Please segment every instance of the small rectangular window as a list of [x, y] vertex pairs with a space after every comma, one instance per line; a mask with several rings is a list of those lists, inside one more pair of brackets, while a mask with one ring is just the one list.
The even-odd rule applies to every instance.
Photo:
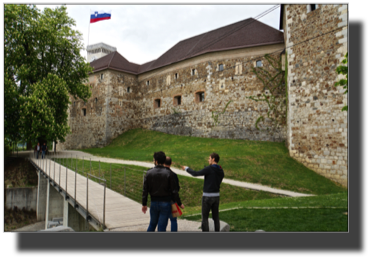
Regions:
[[194, 95], [196, 95], [196, 99], [195, 97], [196, 102], [204, 102], [205, 100], [204, 92], [198, 92]]
[[104, 75], [102, 73], [100, 78], [101, 80], [104, 79]]
[[192, 69], [191, 74], [193, 77], [195, 74], [195, 69]]
[[175, 74], [174, 78], [177, 79], [178, 79], [178, 73], [175, 73]]
[[256, 67], [262, 67], [263, 65], [261, 60], [258, 60], [256, 63]]
[[223, 64], [219, 64], [219, 71], [223, 71], [224, 67], [223, 69]]
[[175, 96], [174, 99], [174, 105], [181, 105], [181, 96]]
[[312, 12], [313, 11], [316, 9], [316, 4], [310, 4], [310, 8]]
[[146, 83], [147, 87], [148, 86], [150, 85], [150, 81], [148, 80]]
[[155, 99], [154, 102], [154, 108], [160, 108], [161, 102], [161, 100], [159, 99]]
[[130, 87], [127, 87], [127, 93], [130, 93]]
[[83, 113], [83, 116], [86, 116], [86, 109], [82, 109]]

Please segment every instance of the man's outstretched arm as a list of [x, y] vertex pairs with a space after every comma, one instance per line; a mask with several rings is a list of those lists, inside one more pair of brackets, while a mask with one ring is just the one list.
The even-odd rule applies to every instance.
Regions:
[[181, 166], [182, 170], [186, 170], [187, 172], [193, 176], [201, 176], [206, 175], [210, 173], [210, 167], [206, 167], [203, 169], [199, 171], [195, 171], [190, 168], [186, 166]]

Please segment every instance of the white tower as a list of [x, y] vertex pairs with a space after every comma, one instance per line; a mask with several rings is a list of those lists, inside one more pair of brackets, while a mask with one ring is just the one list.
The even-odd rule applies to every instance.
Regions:
[[104, 43], [98, 43], [96, 44], [87, 46], [87, 62], [91, 62], [102, 57], [111, 53], [117, 50], [116, 47], [113, 47]]

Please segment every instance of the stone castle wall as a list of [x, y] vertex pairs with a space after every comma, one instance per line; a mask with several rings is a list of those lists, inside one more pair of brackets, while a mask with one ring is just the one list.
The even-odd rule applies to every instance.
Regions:
[[[335, 87], [334, 83], [343, 77], [334, 72], [347, 51], [347, 5], [317, 5], [317, 10], [311, 11], [309, 5], [285, 5], [283, 20], [285, 44], [258, 47], [220, 52], [210, 53], [161, 68], [137, 76], [119, 71], [107, 70], [95, 73], [90, 76], [92, 95], [84, 107], [84, 101], [77, 100], [70, 108], [69, 122], [72, 132], [60, 146], [64, 149], [70, 149], [105, 146], [122, 133], [132, 128], [142, 128], [180, 135], [203, 137], [276, 141], [286, 141], [290, 155], [314, 171], [347, 186], [348, 149], [347, 134], [347, 112], [341, 112], [342, 107], [348, 103], [341, 87]], [[288, 98], [287, 126], [280, 127], [278, 130], [260, 131], [255, 128], [255, 122], [259, 116], [265, 116], [267, 105], [247, 99], [248, 96], [256, 95], [263, 92], [263, 86], [250, 69], [259, 58], [264, 64], [264, 68], [269, 68], [266, 60], [261, 58], [264, 54], [276, 52], [276, 59], [286, 46], [288, 73], [287, 84]], [[212, 111], [222, 112], [227, 103], [232, 100], [224, 114], [219, 115], [217, 125], [212, 117]], [[204, 92], [204, 102], [198, 102], [197, 97], [198, 92]], [[264, 127], [272, 128], [272, 124], [266, 119]], [[176, 104], [176, 96], [181, 96], [181, 105]], [[224, 71], [219, 71], [219, 64], [224, 64]], [[160, 107], [155, 106], [155, 100], [159, 100]], [[86, 108], [86, 116], [83, 116], [83, 108]]]
[[[318, 5], [314, 11], [310, 11], [310, 5], [285, 5], [285, 13], [283, 19], [284, 32], [287, 50], [288, 70], [288, 99], [287, 144], [291, 156], [318, 173], [347, 186], [348, 151], [347, 132], [347, 112], [341, 112], [342, 107], [347, 104], [347, 95], [343, 95], [343, 88], [333, 86], [341, 77], [335, 71], [343, 59], [347, 51], [347, 5]], [[312, 38], [311, 41], [303, 42]]]
[[[112, 70], [97, 72], [90, 76], [92, 95], [85, 105], [83, 101], [71, 98], [72, 104], [70, 108], [69, 123], [72, 133], [66, 139], [66, 143], [60, 144], [61, 148], [68, 149], [105, 146], [122, 133], [129, 129], [136, 128], [142, 128], [180, 135], [203, 137], [279, 141], [285, 140], [287, 130], [284, 126], [272, 131], [260, 131], [255, 128], [255, 122], [259, 116], [265, 116], [268, 109], [266, 103], [252, 101], [246, 97], [263, 93], [263, 85], [251, 71], [257, 60], [262, 60], [264, 70], [269, 68], [268, 62], [263, 58], [259, 58], [266, 53], [277, 52], [273, 56], [278, 59], [285, 45], [281, 44], [262, 47], [209, 54], [137, 76]], [[223, 114], [219, 114], [217, 122], [212, 117], [212, 111], [221, 113], [229, 101], [231, 101]], [[203, 92], [205, 100], [200, 103], [197, 97], [199, 92]], [[270, 128], [273, 124], [268, 120], [264, 120], [265, 126]], [[177, 104], [176, 97], [181, 96], [181, 105]], [[160, 107], [155, 106], [155, 100], [160, 100]], [[224, 67], [223, 71], [218, 71], [221, 63]], [[83, 109], [86, 109], [86, 116], [83, 115]]]

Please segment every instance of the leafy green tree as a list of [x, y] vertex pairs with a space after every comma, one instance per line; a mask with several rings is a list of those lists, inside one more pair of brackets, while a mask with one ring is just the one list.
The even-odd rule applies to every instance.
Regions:
[[[345, 56], [345, 59], [342, 60], [342, 64], [345, 64], [337, 67], [336, 72], [345, 76], [345, 79], [341, 79], [340, 81], [336, 82], [335, 81], [335, 86], [341, 86], [343, 87], [345, 91], [344, 94], [347, 94], [348, 92], [348, 65], [346, 65], [348, 62], [348, 51]], [[342, 111], [348, 111], [348, 106], [344, 106], [342, 109]]]
[[67, 124], [67, 112], [70, 94], [76, 99], [87, 100], [92, 94], [87, 84], [88, 76], [92, 69], [85, 59], [80, 55], [80, 51], [83, 47], [81, 33], [73, 29], [75, 21], [69, 17], [64, 6], [53, 9], [47, 8], [41, 11], [32, 5], [5, 4], [4, 9], [4, 72], [5, 106], [4, 118], [5, 124], [5, 136], [11, 139], [21, 138], [28, 141], [37, 139], [45, 141], [63, 141], [70, 130]]

